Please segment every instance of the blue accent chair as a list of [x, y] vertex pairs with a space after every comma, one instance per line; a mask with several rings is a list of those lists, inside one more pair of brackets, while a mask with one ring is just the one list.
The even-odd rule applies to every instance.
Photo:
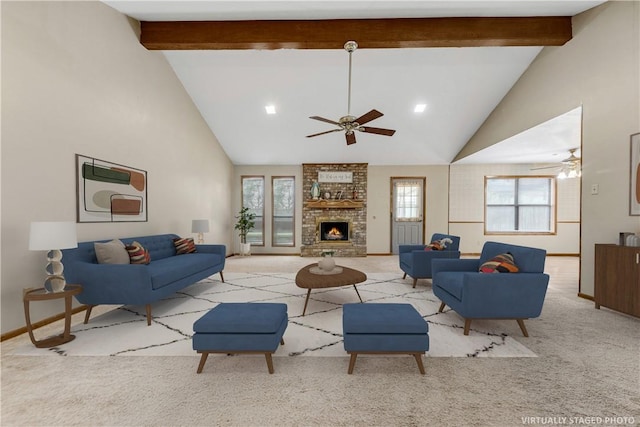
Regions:
[[[544, 273], [546, 250], [491, 241], [485, 242], [479, 259], [435, 259], [432, 264], [433, 277], [432, 288], [435, 295], [442, 301], [439, 312], [448, 306], [465, 319], [464, 335], [468, 335], [472, 319], [515, 319], [525, 337], [529, 337], [523, 319], [539, 317], [542, 309], [550, 276]], [[511, 253], [519, 270], [517, 273], [482, 273], [478, 270], [482, 264], [496, 256], [507, 252]]]
[[460, 237], [446, 234], [434, 233], [429, 243], [446, 238], [452, 239], [453, 243], [449, 244], [444, 250], [438, 251], [425, 251], [426, 245], [399, 245], [399, 261], [401, 270], [404, 271], [403, 280], [408, 275], [413, 278], [413, 288], [415, 288], [418, 279], [427, 278], [432, 278], [432, 260], [442, 258], [451, 258], [460, 259], [460, 254], [459, 247], [460, 241]]

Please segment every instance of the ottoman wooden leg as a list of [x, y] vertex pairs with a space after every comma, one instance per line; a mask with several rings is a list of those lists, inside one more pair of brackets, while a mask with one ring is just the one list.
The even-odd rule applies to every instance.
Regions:
[[422, 358], [420, 353], [414, 353], [414, 356], [416, 360], [421, 374], [424, 375], [425, 373], [424, 364], [423, 366]]
[[268, 368], [269, 373], [273, 375], [274, 371], [271, 353], [265, 353], [265, 356]]
[[357, 353], [351, 353], [350, 361], [349, 363], [348, 374], [352, 374], [352, 373], [354, 369], [357, 356]]
[[199, 365], [197, 369], [197, 373], [201, 373], [205, 364], [206, 361], [209, 353], [207, 352], [203, 352], [201, 358]]

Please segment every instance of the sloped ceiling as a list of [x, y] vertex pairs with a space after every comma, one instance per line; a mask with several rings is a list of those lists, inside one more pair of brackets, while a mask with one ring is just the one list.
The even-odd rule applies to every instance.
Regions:
[[[308, 118], [317, 115], [336, 121], [348, 111], [348, 53], [342, 49], [328, 50], [281, 49], [275, 50], [191, 50], [162, 52], [234, 164], [241, 165], [268, 165], [322, 162], [364, 162], [375, 165], [449, 164], [539, 53], [542, 46], [522, 47], [421, 48], [401, 49], [359, 49], [353, 53], [351, 115], [358, 116], [374, 108], [385, 114], [369, 125], [398, 131], [391, 137], [357, 132], [357, 144], [347, 146], [342, 131], [307, 139], [310, 134], [332, 129], [332, 125]], [[286, 1], [281, 2], [247, 1], [104, 1], [108, 5], [140, 21], [308, 19], [517, 16], [572, 16], [597, 5], [603, 1]], [[500, 152], [507, 161], [546, 163], [564, 158], [568, 148], [576, 147], [574, 114], [569, 114], [534, 132], [535, 144], [528, 143], [528, 131], [502, 144]], [[495, 153], [484, 156], [481, 151], [465, 162], [495, 163]], [[533, 147], [531, 161], [523, 157], [522, 145]], [[428, 105], [423, 113], [412, 112], [418, 102]], [[266, 114], [265, 105], [275, 105], [276, 115]]]

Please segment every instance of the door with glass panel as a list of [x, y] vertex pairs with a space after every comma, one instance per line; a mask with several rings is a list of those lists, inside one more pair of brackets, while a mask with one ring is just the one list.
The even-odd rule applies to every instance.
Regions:
[[392, 187], [391, 238], [391, 250], [393, 254], [397, 254], [399, 245], [414, 244], [422, 244], [424, 240], [424, 198], [425, 178], [391, 178]]

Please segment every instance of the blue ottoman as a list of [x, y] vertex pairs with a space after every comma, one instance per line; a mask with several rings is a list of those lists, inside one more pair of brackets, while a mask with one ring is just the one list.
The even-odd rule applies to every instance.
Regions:
[[348, 373], [352, 374], [358, 354], [409, 354], [415, 357], [421, 374], [425, 373], [421, 357], [429, 348], [428, 324], [415, 309], [412, 305], [396, 303], [371, 303], [365, 304], [351, 303], [343, 305], [343, 326], [344, 348], [351, 355]]
[[271, 354], [276, 351], [279, 343], [285, 344], [282, 338], [288, 323], [287, 305], [280, 303], [220, 303], [193, 324], [194, 333], [192, 340], [193, 349], [202, 354], [197, 373], [201, 373], [209, 353], [225, 353], [229, 354], [248, 353], [264, 353], [270, 375], [274, 372]]

